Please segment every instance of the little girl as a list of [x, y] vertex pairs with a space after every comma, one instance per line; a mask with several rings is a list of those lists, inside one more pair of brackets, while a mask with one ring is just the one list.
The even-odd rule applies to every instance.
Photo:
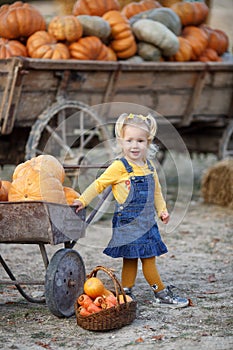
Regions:
[[132, 296], [131, 292], [134, 285], [137, 273], [138, 259], [141, 259], [143, 275], [154, 293], [156, 304], [174, 307], [185, 307], [189, 303], [187, 299], [176, 296], [172, 293], [171, 286], [165, 287], [161, 279], [156, 266], [156, 256], [159, 256], [167, 252], [167, 248], [161, 238], [155, 218], [155, 208], [160, 219], [166, 224], [169, 220], [169, 216], [164, 199], [162, 194], [158, 176], [153, 164], [148, 160], [148, 151], [153, 149], [152, 141], [156, 135], [157, 125], [155, 119], [150, 115], [146, 116], [134, 114], [122, 114], [118, 119], [115, 126], [115, 131], [117, 140], [122, 152], [122, 158], [115, 160], [100, 177], [95, 180], [74, 203], [77, 207], [77, 212], [86, 206], [100, 193], [107, 187], [111, 185], [113, 194], [116, 200], [116, 205], [112, 223], [113, 228], [112, 237], [108, 245], [104, 250], [105, 254], [114, 258], [123, 257], [122, 278], [122, 285], [126, 293]]

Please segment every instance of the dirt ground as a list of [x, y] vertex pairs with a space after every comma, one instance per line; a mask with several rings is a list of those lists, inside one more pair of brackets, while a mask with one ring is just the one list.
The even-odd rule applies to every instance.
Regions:
[[[106, 349], [154, 349], [158, 347], [163, 350], [182, 349], [187, 350], [198, 349], [229, 350], [233, 348], [233, 315], [232, 292], [233, 216], [231, 210], [219, 206], [203, 204], [198, 188], [200, 177], [206, 166], [216, 161], [213, 157], [193, 160], [195, 187], [194, 196], [183, 219], [177, 228], [171, 233], [166, 232], [164, 225], [160, 225], [161, 233], [169, 249], [169, 253], [158, 259], [158, 266], [162, 277], [165, 283], [175, 285], [178, 289], [179, 294], [190, 298], [193, 305], [183, 309], [172, 309], [156, 307], [153, 302], [153, 295], [143, 277], [140, 264], [134, 292], [137, 299], [137, 317], [131, 324], [120, 329], [107, 332], [94, 332], [82, 329], [76, 323], [76, 317], [66, 318], [58, 318], [51, 313], [46, 305], [32, 304], [26, 301], [13, 286], [0, 286], [0, 349], [38, 350], [43, 349], [58, 350], [62, 348], [67, 349], [92, 349], [97, 350]], [[102, 254], [102, 248], [106, 244], [111, 233], [109, 218], [87, 227], [86, 238], [80, 239], [73, 248], [81, 254], [88, 274], [95, 266], [100, 265], [115, 269], [116, 275], [120, 279], [121, 259], [112, 259]], [[1, 253], [18, 278], [24, 279], [43, 280], [45, 274], [39, 249], [36, 245], [10, 244], [1, 244]], [[171, 182], [168, 187], [168, 205], [173, 206], [173, 186]], [[177, 213], [183, 215], [187, 203], [181, 201], [175, 204], [178, 209]], [[49, 257], [63, 246], [52, 246], [46, 245]], [[44, 289], [34, 285], [32, 292], [33, 296], [39, 296]], [[0, 267], [0, 279], [6, 279], [6, 273]], [[108, 284], [110, 279], [103, 274], [102, 279]]]

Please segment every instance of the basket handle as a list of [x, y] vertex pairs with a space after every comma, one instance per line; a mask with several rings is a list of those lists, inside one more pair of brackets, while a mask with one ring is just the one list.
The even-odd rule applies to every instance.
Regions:
[[103, 266], [96, 266], [92, 271], [91, 273], [87, 275], [87, 278], [94, 277], [96, 277], [98, 271], [102, 271], [109, 275], [109, 276], [112, 280], [114, 285], [117, 301], [119, 302], [119, 289], [123, 297], [124, 303], [127, 303], [126, 294], [123, 288], [115, 275], [112, 271], [112, 270], [107, 268]]

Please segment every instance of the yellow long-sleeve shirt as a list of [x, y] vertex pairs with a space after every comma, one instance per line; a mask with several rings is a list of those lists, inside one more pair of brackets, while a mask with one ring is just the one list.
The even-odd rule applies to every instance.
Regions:
[[[89, 186], [87, 188], [78, 199], [86, 206], [99, 194], [106, 188], [111, 185], [113, 194], [117, 202], [121, 204], [124, 203], [129, 193], [130, 187], [130, 176], [132, 176], [132, 173], [129, 174], [120, 160], [115, 160], [104, 172], [99, 178], [98, 178]], [[153, 174], [155, 182], [155, 188], [154, 197], [155, 207], [159, 218], [162, 212], [167, 211], [166, 204], [162, 195], [161, 188], [156, 170], [154, 170]], [[139, 166], [133, 163], [129, 162], [133, 169], [133, 175], [138, 176], [144, 176], [150, 174], [151, 171], [146, 163], [144, 166]]]

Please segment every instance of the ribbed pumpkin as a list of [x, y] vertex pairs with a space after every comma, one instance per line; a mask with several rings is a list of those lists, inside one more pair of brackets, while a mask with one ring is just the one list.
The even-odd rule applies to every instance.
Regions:
[[9, 190], [11, 186], [11, 182], [4, 180], [0, 181], [0, 201], [8, 201], [8, 196]]
[[61, 204], [66, 204], [66, 200], [61, 182], [56, 178], [45, 173], [41, 174], [40, 171], [31, 168], [25, 175], [18, 178], [12, 182], [8, 197], [8, 201], [44, 201], [53, 202]]
[[77, 16], [77, 18], [80, 22], [82, 24], [83, 30], [83, 36], [96, 36], [100, 38], [104, 43], [109, 36], [110, 36], [111, 32], [111, 28], [108, 22], [103, 19], [102, 17], [98, 16], [82, 15]]
[[104, 14], [103, 18], [108, 21], [111, 27], [111, 31], [112, 41], [110, 42], [110, 46], [116, 54], [118, 58], [125, 59], [135, 55], [137, 48], [136, 42], [129, 23], [128, 19], [118, 11], [110, 11]]
[[21, 2], [22, 1], [18, 1], [10, 5], [4, 5], [0, 7], [0, 36], [10, 39], [16, 39], [22, 37], [28, 37], [37, 31], [46, 29], [46, 25], [45, 20], [40, 12], [36, 8], [29, 4]]
[[62, 204], [66, 204], [66, 200], [65, 195], [63, 189], [62, 181], [64, 180], [64, 170], [61, 164], [55, 157], [47, 155], [41, 155], [18, 165], [15, 169], [13, 176], [13, 180], [9, 191], [8, 200], [11, 201], [46, 201], [58, 203]]
[[201, 25], [201, 28], [207, 33], [208, 37], [208, 48], [210, 48], [214, 50], [219, 54], [217, 55], [221, 55], [227, 51], [229, 45], [229, 41], [228, 37], [225, 32], [218, 29], [213, 29], [207, 25]]
[[199, 61], [206, 62], [211, 61], [215, 61], [219, 62], [223, 60], [218, 56], [218, 55], [216, 51], [210, 48], [206, 48], [198, 59]]
[[208, 43], [208, 36], [205, 32], [205, 31], [198, 27], [192, 26], [186, 26], [182, 32], [182, 37], [183, 37], [187, 40], [188, 40], [192, 48], [192, 53], [191, 60], [198, 60], [198, 58], [203, 52], [207, 47]]
[[72, 42], [77, 40], [82, 36], [83, 32], [82, 24], [79, 21], [75, 16], [71, 15], [66, 15], [68, 16], [57, 16], [53, 18], [50, 22], [48, 26], [48, 32], [56, 38], [57, 40], [64, 41]]
[[75, 15], [75, 16], [84, 14], [91, 15], [101, 16], [108, 11], [113, 10], [120, 10], [120, 6], [117, 0], [77, 0], [73, 8], [73, 15]]
[[64, 182], [65, 177], [65, 173], [64, 169], [62, 165], [54, 156], [48, 155], [40, 155], [38, 156], [33, 158], [18, 165], [17, 166], [14, 171], [12, 178], [14, 180], [20, 177], [25, 176], [28, 170], [32, 168], [33, 169], [47, 174], [56, 178], [62, 183]]
[[143, 41], [151, 44], [160, 49], [163, 56], [168, 57], [172, 56], [177, 52], [179, 48], [179, 44], [178, 37], [171, 31], [165, 26], [162, 23], [148, 19], [141, 19], [136, 22], [132, 25], [133, 32], [136, 37], [139, 41]]
[[129, 18], [139, 13], [146, 11], [150, 9], [162, 7], [158, 1], [152, 0], [143, 0], [139, 2], [132, 2], [125, 6], [120, 12], [128, 18]]
[[16, 56], [22, 56], [26, 57], [27, 55], [27, 50], [25, 46], [20, 42], [16, 40], [9, 40], [4, 38], [0, 38], [0, 59], [4, 59]]
[[179, 49], [176, 53], [176, 54], [170, 57], [169, 60], [172, 61], [176, 61], [181, 62], [190, 61], [192, 56], [192, 47], [188, 40], [182, 37], [178, 37], [179, 43]]
[[69, 47], [71, 58], [77, 59], [80, 60], [93, 60], [104, 61], [108, 60], [108, 50], [105, 44], [103, 44], [99, 38], [94, 36], [89, 36], [81, 38], [76, 42], [72, 43]]
[[72, 188], [70, 187], [63, 187], [63, 190], [65, 195], [66, 201], [68, 205], [72, 205], [75, 199], [77, 199], [80, 195], [79, 193]]
[[209, 9], [207, 5], [203, 2], [179, 2], [171, 6], [171, 9], [175, 12], [176, 12], [180, 19], [183, 26], [194, 25], [194, 26], [202, 24], [206, 19], [208, 15]]
[[56, 59], [69, 59], [70, 57], [69, 51], [67, 46], [66, 45], [62, 43], [58, 43], [55, 37], [45, 31], [38, 31], [29, 37], [27, 41], [27, 48], [29, 56], [33, 58]]
[[115, 52], [114, 53], [113, 49], [107, 46], [108, 52], [108, 59], [106, 60], [111, 61], [117, 61], [117, 56]]
[[159, 2], [160, 2], [162, 6], [166, 7], [170, 7], [176, 3], [183, 1], [181, 0], [159, 0]]

